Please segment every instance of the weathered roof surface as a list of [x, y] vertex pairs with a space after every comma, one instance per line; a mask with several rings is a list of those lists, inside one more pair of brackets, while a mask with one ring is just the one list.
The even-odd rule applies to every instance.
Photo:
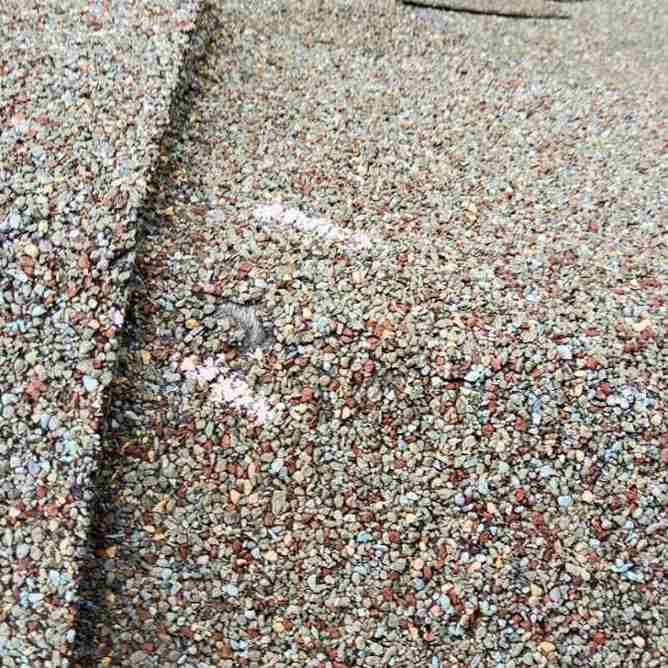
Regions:
[[133, 266], [134, 224], [146, 193], [147, 182], [190, 49], [201, 0], [130, 0], [122, 2], [71, 0], [6, 0], [0, 9], [0, 656], [2, 665], [63, 666], [74, 634], [72, 626], [77, 604], [78, 566], [87, 537], [88, 513], [105, 390], [112, 376], [118, 334], [124, 319], [126, 284]]

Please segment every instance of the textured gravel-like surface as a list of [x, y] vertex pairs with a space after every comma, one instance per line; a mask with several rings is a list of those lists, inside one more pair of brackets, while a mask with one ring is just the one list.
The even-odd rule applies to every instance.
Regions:
[[[2, 19], [2, 102], [2, 156], [0, 201], [2, 344], [2, 518], [0, 656], [2, 665], [61, 665], [71, 634], [78, 556], [83, 553], [97, 434], [104, 429], [90, 558], [85, 564], [75, 654], [81, 666], [407, 666], [664, 665], [668, 656], [667, 580], [668, 436], [666, 421], [668, 293], [666, 111], [668, 103], [667, 19], [662, 0], [567, 2], [447, 2], [498, 15], [423, 9], [383, 0], [220, 1], [208, 7], [197, 27], [200, 48], [212, 36], [206, 65], [198, 64], [192, 94], [182, 87], [143, 216], [137, 280], [128, 320], [123, 324], [124, 291], [132, 268], [135, 220], [196, 4], [68, 2], [39, 21], [41, 3], [17, 3]], [[116, 376], [112, 374], [120, 325], [124, 338]], [[508, 12], [569, 18], [504, 18]], [[104, 422], [102, 392], [108, 385], [111, 397]], [[151, 41], [127, 35], [156, 29]]]
[[0, 666], [63, 666], [74, 639], [79, 569], [87, 537], [88, 511], [106, 386], [111, 382], [119, 331], [124, 319], [127, 281], [133, 267], [134, 223], [169, 115], [170, 108], [200, 0], [115, 1], [57, 0], [4, 0], [0, 8]]
[[83, 663], [111, 666], [661, 666], [668, 660], [667, 582], [668, 436], [666, 425], [668, 290], [666, 199], [667, 20], [661, 2], [554, 3], [570, 20], [521, 20], [409, 8], [393, 2], [221, 2], [206, 21], [216, 36], [195, 95], [182, 101], [182, 132], [169, 136], [147, 216], [125, 350], [112, 392], [94, 557], [88, 565], [89, 607], [77, 649]]
[[113, 385], [94, 557], [88, 565], [90, 604], [77, 649], [83, 665], [126, 666], [590, 666], [661, 666], [668, 661], [667, 581], [668, 435], [666, 424], [668, 289], [666, 198], [667, 20], [662, 1], [551, 3], [567, 20], [523, 20], [405, 7], [396, 2], [221, 2], [205, 23], [216, 36], [195, 95], [182, 101], [182, 128], [164, 144], [138, 265], [141, 284], [133, 295], [126, 349]]

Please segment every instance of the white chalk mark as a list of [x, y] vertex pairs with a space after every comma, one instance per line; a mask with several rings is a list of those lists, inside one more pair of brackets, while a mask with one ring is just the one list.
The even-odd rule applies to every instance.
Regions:
[[279, 203], [257, 206], [254, 215], [261, 221], [267, 224], [276, 224], [288, 227], [292, 227], [302, 232], [314, 234], [322, 238], [334, 241], [339, 241], [350, 247], [368, 246], [374, 243], [373, 239], [365, 233], [353, 233], [332, 223], [324, 218], [310, 218], [295, 208], [288, 208]]
[[213, 224], [224, 224], [226, 219], [225, 212], [221, 209], [211, 209], [207, 214], [207, 222]]

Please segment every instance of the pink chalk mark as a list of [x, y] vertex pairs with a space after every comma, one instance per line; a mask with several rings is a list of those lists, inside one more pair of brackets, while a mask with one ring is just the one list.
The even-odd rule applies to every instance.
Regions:
[[180, 370], [185, 372], [190, 379], [210, 383], [218, 378], [217, 382], [210, 387], [210, 399], [217, 403], [231, 404], [235, 409], [244, 409], [253, 416], [256, 422], [263, 424], [273, 419], [274, 412], [266, 400], [255, 397], [249, 385], [242, 378], [233, 378], [222, 376], [227, 369], [223, 366], [219, 366], [213, 358], [207, 358], [202, 365], [197, 355], [191, 355], [184, 358], [179, 365]]
[[219, 367], [211, 365], [201, 366], [197, 369], [199, 377], [203, 380], [207, 382], [211, 382], [218, 376], [221, 371]]
[[212, 387], [211, 398], [215, 401], [229, 404], [238, 409], [245, 409], [255, 417], [255, 421], [263, 424], [269, 421], [273, 418], [273, 412], [265, 400], [254, 397], [250, 387], [243, 380], [234, 378], [223, 378]]
[[195, 356], [191, 356], [184, 358], [180, 365], [180, 370], [188, 372], [189, 371], [194, 371], [196, 367], [196, 360]]

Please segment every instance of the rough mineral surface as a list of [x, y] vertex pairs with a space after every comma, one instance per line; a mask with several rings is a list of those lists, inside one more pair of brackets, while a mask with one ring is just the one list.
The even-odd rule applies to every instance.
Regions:
[[[31, 422], [36, 400], [21, 395], [53, 392], [61, 402], [48, 462], [59, 471], [73, 443], [72, 415], [101, 440], [95, 500], [79, 504], [93, 514], [75, 628], [74, 660], [81, 666], [174, 666], [406, 667], [661, 666], [668, 661], [668, 15], [663, 2], [434, 1], [431, 9], [393, 0], [221, 0], [204, 6], [196, 31], [199, 57], [191, 59], [192, 86], [181, 86], [144, 202], [134, 227], [123, 214], [123, 230], [136, 230], [136, 273], [115, 367], [107, 356], [103, 297], [94, 297], [95, 276], [123, 284], [103, 252], [69, 273], [78, 322], [68, 322], [81, 362], [44, 362], [54, 345], [26, 329], [7, 344], [42, 349], [2, 392], [10, 443], [28, 443], [31, 433], [49, 435], [51, 417]], [[38, 508], [58, 487], [12, 444], [3, 463], [14, 499], [5, 521], [14, 562], [39, 569], [23, 526], [12, 515], [23, 503]], [[13, 234], [2, 258], [19, 256], [34, 273], [53, 234]], [[15, 259], [3, 294], [11, 322], [41, 303], [29, 288], [23, 295]], [[29, 571], [10, 576], [10, 640], [22, 611], [20, 593], [40, 580]], [[69, 252], [75, 264], [93, 242], [52, 251], [54, 281]], [[62, 226], [62, 238], [97, 238], [89, 224]], [[81, 401], [109, 386], [105, 413]], [[58, 156], [76, 172], [86, 163], [62, 150]], [[4, 234], [12, 233], [15, 204], [8, 204]], [[18, 486], [37, 479], [34, 495]], [[57, 282], [52, 303], [68, 292]], [[72, 477], [86, 468], [79, 455]], [[126, 124], [141, 121], [120, 109]]]
[[212, 46], [195, 74], [196, 88], [182, 103], [181, 122], [168, 137], [145, 220], [127, 342], [112, 394], [94, 557], [89, 565], [94, 620], [82, 627], [80, 654], [109, 665], [176, 666], [659, 666], [667, 660], [666, 432], [666, 157], [667, 59], [661, 36], [668, 27], [660, 2], [537, 3], [567, 19], [524, 19], [417, 8], [381, 1], [224, 2], [209, 9]]
[[95, 461], [103, 412], [103, 397], [115, 367], [118, 333], [125, 318], [126, 284], [133, 268], [137, 211], [145, 196], [150, 169], [154, 164], [191, 38], [199, 0], [176, 0], [111, 2], [76, 0], [4, 0], [0, 8], [0, 666], [63, 666], [74, 638], [79, 572], [87, 536]]

